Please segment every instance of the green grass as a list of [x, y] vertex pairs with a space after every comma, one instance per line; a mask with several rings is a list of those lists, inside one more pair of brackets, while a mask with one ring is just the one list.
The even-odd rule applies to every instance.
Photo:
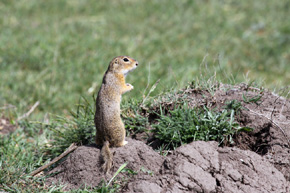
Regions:
[[219, 112], [215, 110], [210, 110], [205, 107], [203, 109], [197, 108], [192, 109], [188, 107], [186, 103], [183, 104], [185, 105], [177, 107], [173, 110], [169, 110], [168, 114], [164, 114], [161, 107], [161, 113], [157, 121], [158, 123], [153, 125], [155, 136], [158, 139], [164, 144], [166, 149], [174, 149], [184, 144], [189, 143], [193, 141], [217, 141], [221, 144], [226, 143], [233, 143], [233, 135], [241, 131], [251, 131], [254, 129], [246, 127], [242, 127], [235, 121], [234, 116], [237, 112], [233, 109], [229, 111], [225, 109], [223, 111]]
[[44, 164], [43, 155], [38, 149], [45, 141], [44, 135], [40, 135], [38, 128], [34, 127], [34, 126], [23, 123], [15, 132], [10, 135], [6, 136], [0, 136], [0, 177], [0, 190], [4, 190], [10, 192], [48, 192], [48, 190], [57, 190], [62, 187], [45, 187], [44, 184], [43, 178], [30, 178], [27, 174], [35, 168], [40, 166]]
[[[251, 84], [261, 85], [286, 96], [289, 89], [290, 75], [290, 25], [289, 21], [290, 4], [288, 0], [274, 1], [235, 1], [231, 0], [223, 1], [214, 0], [206, 1], [199, 0], [195, 1], [186, 0], [176, 1], [155, 0], [147, 1], [128, 0], [124, 1], [60, 0], [41, 1], [35, 0], [1, 0], [0, 8], [0, 114], [10, 118], [11, 123], [17, 124], [16, 118], [28, 111], [37, 100], [40, 104], [28, 119], [20, 121], [18, 128], [14, 133], [6, 136], [0, 136], [0, 190], [12, 192], [59, 192], [61, 187], [46, 187], [42, 178], [31, 178], [27, 174], [56, 156], [72, 142], [83, 144], [90, 143], [93, 139], [93, 121], [94, 107], [93, 98], [99, 87], [104, 73], [111, 59], [118, 55], [128, 55], [138, 60], [141, 65], [126, 78], [136, 88], [123, 96], [123, 118], [130, 133], [146, 131], [149, 121], [144, 115], [156, 98], [150, 97], [158, 95], [165, 98], [164, 103], [172, 101], [183, 103], [183, 99], [176, 99], [174, 93], [163, 96], [162, 92], [169, 89], [173, 91], [186, 86], [188, 82], [194, 81], [195, 87], [215, 91], [215, 81], [234, 84], [242, 81]], [[228, 113], [242, 108], [238, 101], [231, 101], [226, 107]], [[94, 191], [112, 191], [118, 187], [110, 186], [109, 188], [105, 186], [95, 187]], [[248, 98], [245, 94], [243, 102], [259, 102], [259, 98]], [[74, 192], [90, 192], [89, 188]], [[89, 101], [82, 101], [82, 96]], [[47, 144], [54, 145], [50, 149]]]
[[86, 145], [95, 143], [95, 136], [94, 111], [94, 103], [89, 103], [86, 99], [82, 99], [76, 109], [76, 110], [71, 112], [71, 117], [55, 116], [52, 122], [53, 123], [44, 125], [50, 132], [50, 136], [46, 136], [51, 140], [46, 145], [41, 147], [41, 151], [46, 155], [45, 158], [53, 158], [59, 155], [67, 148], [73, 143], [75, 143], [80, 146], [81, 145]]
[[80, 96], [88, 97], [97, 91], [100, 85], [102, 77], [111, 59], [118, 55], [129, 55], [139, 60], [140, 66], [127, 77], [128, 81], [136, 88], [130, 93], [126, 94], [123, 98], [141, 97], [146, 86], [150, 75], [149, 84], [153, 84], [156, 80], [162, 79], [153, 94], [157, 94], [166, 89], [176, 87], [180, 88], [202, 73], [211, 76], [217, 71], [217, 77], [224, 82], [233, 83], [243, 81], [254, 80], [269, 88], [282, 88], [290, 85], [290, 64], [290, 25], [288, 18], [290, 8], [288, 0], [274, 1], [205, 1], [200, 0], [194, 1], [139, 1], [135, 0], [121, 1], [73, 1], [55, 0], [48, 1], [26, 0], [0, 1], [0, 107], [9, 104], [16, 106], [18, 115], [25, 112], [38, 100], [40, 104], [33, 114], [35, 119], [42, 119], [45, 113], [67, 114], [79, 100]]

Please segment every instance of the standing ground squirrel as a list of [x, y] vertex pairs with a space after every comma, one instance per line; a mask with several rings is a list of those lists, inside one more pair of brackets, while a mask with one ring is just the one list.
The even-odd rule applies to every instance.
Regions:
[[113, 161], [113, 157], [110, 151], [109, 147], [120, 147], [125, 145], [128, 143], [125, 139], [126, 131], [123, 123], [120, 116], [120, 109], [121, 95], [135, 88], [132, 85], [125, 82], [125, 78], [128, 73], [133, 70], [138, 66], [138, 62], [132, 58], [125, 56], [118, 56], [113, 59], [110, 63], [108, 68], [103, 78], [103, 81], [97, 96], [96, 103], [95, 123], [96, 129], [96, 145], [103, 145], [101, 151], [101, 155], [104, 162], [102, 166], [103, 169], [107, 174], [110, 169]]

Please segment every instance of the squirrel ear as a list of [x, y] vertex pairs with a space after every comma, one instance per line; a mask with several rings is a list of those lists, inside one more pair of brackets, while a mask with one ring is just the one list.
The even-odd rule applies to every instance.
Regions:
[[114, 70], [116, 70], [114, 69], [118, 66], [119, 62], [118, 59], [115, 59], [112, 64], [113, 71]]

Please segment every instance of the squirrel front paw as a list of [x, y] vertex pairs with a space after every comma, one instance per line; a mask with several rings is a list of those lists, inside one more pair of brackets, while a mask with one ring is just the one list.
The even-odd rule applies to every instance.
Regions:
[[134, 86], [130, 85], [132, 84], [126, 83], [126, 85], [129, 89], [127, 90], [131, 90], [134, 89]]

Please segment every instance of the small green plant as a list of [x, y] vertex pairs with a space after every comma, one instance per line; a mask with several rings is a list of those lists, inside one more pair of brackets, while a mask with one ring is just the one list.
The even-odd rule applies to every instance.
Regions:
[[171, 111], [169, 111], [168, 115], [163, 114], [162, 109], [161, 110], [160, 118], [158, 120], [158, 124], [153, 125], [156, 138], [160, 139], [163, 143], [167, 143], [170, 148], [175, 148], [183, 144], [189, 143], [193, 141], [200, 140], [206, 141], [213, 140], [217, 141], [221, 144], [225, 141], [233, 142], [232, 138], [235, 133], [243, 130], [248, 131], [252, 129], [245, 127], [240, 127], [238, 123], [234, 119], [234, 110], [229, 111], [224, 109], [222, 112], [218, 112], [212, 111], [206, 108], [200, 109], [197, 108], [193, 109], [189, 108], [186, 103], [184, 105], [177, 108]]
[[137, 175], [138, 173], [138, 172], [128, 168], [124, 168], [122, 171], [122, 173], [126, 173], [133, 176], [133, 175]]
[[147, 174], [151, 176], [154, 176], [154, 172], [150, 170], [149, 170], [142, 166], [140, 169], [141, 172], [142, 170], [142, 172]]
[[254, 103], [258, 105], [260, 100], [261, 99], [263, 95], [262, 94], [251, 97], [250, 98], [244, 94], [243, 95], [243, 101], [246, 103]]
[[117, 171], [110, 180], [107, 184], [106, 187], [109, 187], [110, 184], [114, 179], [127, 165], [127, 163], [123, 163], [125, 164], [121, 165]]
[[226, 105], [224, 108], [227, 110], [233, 110], [235, 115], [238, 115], [243, 108], [243, 107], [240, 101], [236, 100], [230, 100], [232, 101], [228, 101], [227, 100]]
[[125, 103], [122, 103], [122, 111], [121, 115], [123, 120], [125, 124], [125, 127], [128, 132], [127, 134], [133, 135], [137, 133], [146, 132], [148, 131], [146, 129], [149, 124], [148, 118], [147, 116], [143, 116], [139, 113], [143, 110], [140, 108], [141, 102], [140, 102], [136, 100], [132, 99], [129, 101], [125, 101]]
[[146, 128], [149, 124], [148, 119], [147, 117], [142, 116], [136, 112], [136, 114], [135, 115], [131, 117], [127, 117], [123, 118], [123, 119], [125, 123], [125, 127], [128, 132], [129, 130], [128, 134], [134, 135], [134, 134], [148, 131], [146, 129]]
[[[102, 180], [98, 186], [94, 187], [89, 186], [85, 184], [85, 185], [77, 189], [70, 190], [70, 192], [75, 193], [115, 193], [120, 191], [121, 186], [118, 182], [117, 184], [115, 178], [117, 177], [120, 172], [125, 172], [123, 171], [127, 169], [125, 168], [127, 164], [128, 163], [125, 163], [121, 165], [117, 171], [109, 181], [109, 182], [104, 181], [106, 180]], [[114, 182], [116, 183], [113, 183]]]
[[160, 155], [167, 156], [170, 148], [169, 149], [169, 144], [162, 143], [158, 148], [157, 150], [156, 148], [156, 150]]

